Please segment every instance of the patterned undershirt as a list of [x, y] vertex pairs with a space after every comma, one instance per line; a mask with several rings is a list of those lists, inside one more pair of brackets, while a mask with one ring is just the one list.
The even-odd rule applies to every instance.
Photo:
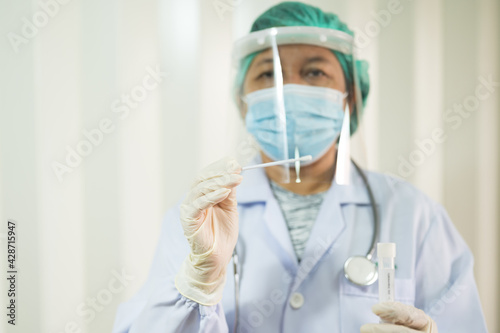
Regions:
[[318, 213], [326, 191], [310, 195], [302, 195], [294, 193], [283, 188], [273, 181], [270, 181], [271, 188], [279, 204], [287, 224], [291, 240], [299, 263], [302, 258], [305, 247]]

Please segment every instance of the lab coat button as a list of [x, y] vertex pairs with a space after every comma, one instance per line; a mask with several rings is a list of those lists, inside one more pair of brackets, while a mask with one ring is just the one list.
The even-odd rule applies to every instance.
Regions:
[[302, 294], [297, 292], [292, 294], [290, 300], [290, 304], [293, 309], [298, 309], [302, 307], [304, 303], [304, 298]]

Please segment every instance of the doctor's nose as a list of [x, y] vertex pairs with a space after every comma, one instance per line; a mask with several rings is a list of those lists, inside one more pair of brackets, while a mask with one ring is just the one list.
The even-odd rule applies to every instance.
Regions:
[[307, 80], [299, 73], [289, 73], [283, 72], [283, 84], [294, 84], [307, 85], [309, 84]]

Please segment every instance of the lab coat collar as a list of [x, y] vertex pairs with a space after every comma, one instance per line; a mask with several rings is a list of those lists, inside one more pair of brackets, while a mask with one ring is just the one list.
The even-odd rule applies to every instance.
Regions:
[[292, 290], [297, 290], [310, 273], [314, 270], [316, 266], [325, 255], [330, 252], [346, 228], [346, 226], [349, 221], [345, 221], [342, 211], [342, 206], [347, 204], [366, 205], [370, 204], [368, 192], [362, 178], [353, 163], [350, 164], [350, 185], [338, 185], [334, 179], [332, 185], [325, 195], [317, 217], [309, 238], [295, 277]]
[[[342, 233], [346, 225], [340, 209], [343, 204], [369, 204], [369, 197], [361, 177], [351, 162], [350, 185], [338, 185], [334, 180], [326, 194], [304, 253], [303, 260], [300, 265], [297, 261], [289, 235], [286, 223], [280, 209], [279, 205], [272, 192], [268, 178], [263, 168], [248, 170], [242, 173], [243, 181], [236, 191], [238, 204], [242, 205], [262, 202], [266, 204], [264, 219], [271, 235], [272, 235], [283, 251], [277, 251], [283, 263], [291, 272], [295, 272], [296, 277], [293, 289], [298, 288], [302, 282], [323, 256], [331, 247]], [[260, 155], [254, 159], [250, 165], [261, 163]]]

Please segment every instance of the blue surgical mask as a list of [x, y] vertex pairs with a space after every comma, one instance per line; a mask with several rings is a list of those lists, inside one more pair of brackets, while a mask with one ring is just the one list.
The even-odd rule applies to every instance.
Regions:
[[253, 135], [266, 155], [275, 160], [280, 160], [286, 158], [294, 158], [297, 148], [301, 156], [312, 155], [311, 163], [322, 157], [331, 147], [339, 136], [344, 118], [343, 101], [345, 96], [342, 92], [330, 88], [291, 84], [285, 84], [283, 88], [283, 96], [286, 119], [286, 138], [288, 150], [288, 157], [285, 157], [284, 130], [280, 130], [280, 124], [284, 124], [281, 119], [277, 101], [277, 94], [276, 87], [260, 90], [247, 94], [244, 99], [247, 103], [246, 126], [249, 133]]

